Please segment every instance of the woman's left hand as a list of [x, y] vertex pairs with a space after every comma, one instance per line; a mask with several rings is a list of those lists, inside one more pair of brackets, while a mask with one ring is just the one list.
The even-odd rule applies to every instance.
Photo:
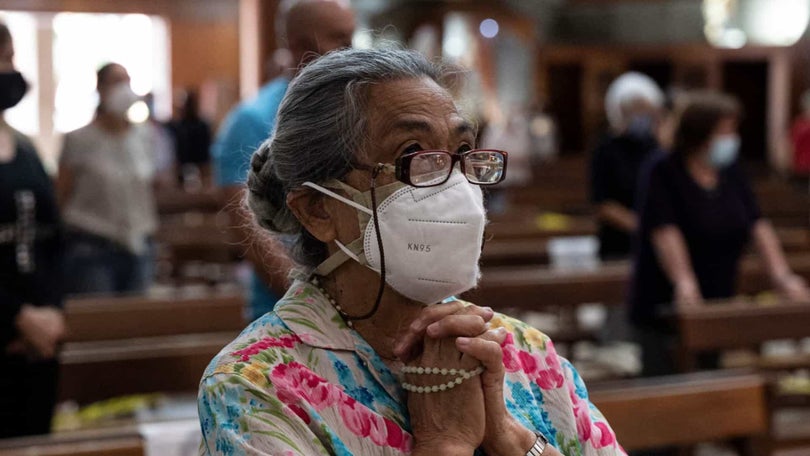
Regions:
[[803, 302], [810, 303], [810, 292], [804, 280], [799, 276], [795, 274], [789, 274], [777, 282], [779, 290], [789, 301], [796, 302]]
[[[503, 389], [505, 372], [503, 357], [502, 345], [508, 333], [503, 327], [493, 330], [489, 330], [480, 336], [472, 338], [466, 337], [457, 337], [456, 342], [457, 348], [463, 353], [478, 359], [483, 365], [485, 369], [482, 375], [481, 382], [484, 393], [484, 402], [486, 418], [483, 448], [486, 454], [496, 456], [524, 456], [531, 449], [537, 437], [533, 432], [522, 425], [509, 413], [505, 406]], [[543, 456], [562, 456], [550, 445], [543, 451]]]
[[394, 348], [394, 354], [406, 364], [419, 355], [422, 349], [422, 343], [426, 335], [434, 339], [463, 336], [474, 337], [481, 335], [487, 330], [487, 324], [495, 314], [491, 308], [472, 305], [455, 300], [448, 302], [425, 307], [404, 333], [400, 334], [398, 343]]

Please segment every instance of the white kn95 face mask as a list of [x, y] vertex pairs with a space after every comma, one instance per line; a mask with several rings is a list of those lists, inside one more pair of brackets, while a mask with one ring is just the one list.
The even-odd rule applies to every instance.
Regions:
[[[454, 170], [446, 183], [432, 187], [414, 187], [397, 181], [374, 189], [377, 195], [384, 198], [377, 208], [378, 223], [384, 251], [385, 282], [400, 294], [415, 301], [426, 304], [434, 304], [475, 287], [480, 276], [479, 262], [486, 219], [482, 193], [479, 187], [470, 183], [459, 170]], [[375, 232], [370, 192], [361, 192], [340, 181], [333, 181], [325, 185], [346, 191], [354, 200], [348, 199], [322, 186], [309, 182], [303, 184], [355, 208], [358, 213], [361, 237], [346, 245], [335, 241], [340, 250], [322, 263], [314, 272], [319, 275], [327, 275], [350, 258], [379, 273], [381, 269], [381, 254]]]

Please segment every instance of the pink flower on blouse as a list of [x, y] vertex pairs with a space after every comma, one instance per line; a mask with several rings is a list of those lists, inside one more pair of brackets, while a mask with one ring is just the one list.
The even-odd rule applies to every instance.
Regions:
[[591, 440], [591, 442], [596, 449], [600, 448], [612, 446], [616, 445], [616, 438], [613, 432], [605, 422], [597, 422], [593, 424], [597, 429], [594, 430]]
[[517, 372], [521, 370], [521, 364], [519, 358], [519, 351], [514, 344], [513, 334], [510, 331], [507, 335], [504, 341], [501, 345], [503, 353], [503, 361], [506, 371], [512, 373]]
[[292, 334], [288, 335], [283, 335], [277, 338], [269, 337], [265, 337], [254, 343], [240, 350], [232, 352], [231, 355], [240, 357], [241, 361], [245, 362], [249, 361], [250, 357], [255, 355], [269, 348], [277, 347], [292, 348], [296, 343], [300, 343], [301, 339], [296, 334]]
[[279, 392], [279, 398], [293, 401], [297, 399], [302, 399], [319, 411], [338, 402], [342, 392], [335, 386], [330, 384], [323, 378], [317, 375], [302, 364], [297, 362], [277, 365], [271, 372], [269, 377]]
[[368, 437], [370, 434], [371, 425], [369, 417], [367, 413], [363, 413], [363, 408], [353, 398], [345, 397], [339, 404], [339, 411], [344, 423], [350, 431], [356, 435], [363, 437]]
[[327, 407], [336, 406], [344, 424], [354, 435], [370, 439], [379, 446], [389, 446], [406, 453], [410, 453], [412, 446], [412, 436], [404, 432], [395, 422], [373, 412], [342, 391], [338, 386], [331, 384], [299, 362], [292, 362], [278, 365], [269, 373], [269, 378], [276, 387], [278, 398], [307, 423], [309, 424], [310, 418], [301, 406], [303, 401], [319, 412]]

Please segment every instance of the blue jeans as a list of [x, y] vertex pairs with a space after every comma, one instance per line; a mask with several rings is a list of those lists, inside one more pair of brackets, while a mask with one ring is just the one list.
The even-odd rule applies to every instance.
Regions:
[[144, 293], [152, 282], [153, 268], [153, 257], [150, 246], [146, 253], [138, 255], [111, 241], [91, 234], [73, 231], [68, 234], [65, 256], [64, 272], [66, 292], [70, 294], [103, 293]]

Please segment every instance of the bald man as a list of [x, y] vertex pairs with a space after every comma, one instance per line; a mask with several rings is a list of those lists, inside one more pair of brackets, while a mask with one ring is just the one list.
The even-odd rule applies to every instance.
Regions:
[[353, 14], [347, 1], [329, 0], [285, 0], [279, 6], [276, 24], [279, 46], [286, 46], [292, 57], [292, 66], [280, 76], [263, 86], [255, 97], [240, 104], [226, 117], [212, 147], [216, 183], [221, 189], [231, 221], [232, 240], [246, 246], [245, 255], [254, 268], [251, 280], [249, 319], [253, 320], [271, 310], [278, 298], [286, 292], [288, 273], [293, 264], [278, 241], [256, 229], [251, 217], [242, 204], [251, 155], [273, 130], [277, 111], [290, 80], [301, 67], [313, 59], [332, 50], [351, 46], [355, 23]]

